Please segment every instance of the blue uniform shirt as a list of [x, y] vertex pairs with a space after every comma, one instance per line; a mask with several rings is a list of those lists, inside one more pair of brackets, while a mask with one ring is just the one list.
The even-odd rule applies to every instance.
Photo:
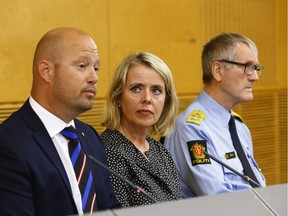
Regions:
[[[228, 125], [231, 115], [226, 109], [214, 100], [203, 90], [199, 96], [194, 100], [186, 110], [177, 117], [172, 135], [165, 137], [165, 146], [171, 153], [179, 173], [182, 192], [183, 197], [190, 197], [194, 196], [216, 194], [226, 192], [236, 191], [251, 188], [250, 184], [248, 183], [239, 176], [206, 156], [201, 151], [202, 147], [210, 154], [244, 175], [243, 168], [234, 148], [230, 134]], [[236, 119], [235, 120], [238, 135], [249, 162], [261, 186], [266, 186], [266, 181], [257, 164], [253, 156], [253, 146], [250, 131], [244, 123]]]

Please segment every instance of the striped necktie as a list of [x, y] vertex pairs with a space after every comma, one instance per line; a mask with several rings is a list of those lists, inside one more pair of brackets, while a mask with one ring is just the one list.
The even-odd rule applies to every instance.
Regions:
[[[248, 161], [245, 153], [242, 146], [237, 133], [236, 128], [235, 121], [233, 116], [231, 116], [229, 123], [229, 129], [233, 144], [234, 147], [241, 162], [244, 170], [244, 172], [248, 177], [252, 179], [257, 183], [259, 184], [259, 183]], [[251, 182], [251, 181], [249, 182], [252, 187], [259, 187]]]
[[81, 193], [82, 199], [82, 209], [84, 213], [92, 212], [97, 209], [96, 198], [96, 193], [93, 184], [93, 178], [92, 173], [89, 168], [87, 163], [87, 158], [81, 147], [80, 141], [78, 137], [78, 135], [74, 127], [70, 126], [71, 127], [67, 127], [60, 132], [69, 142], [68, 141], [68, 146], [70, 158], [74, 169], [78, 185]]

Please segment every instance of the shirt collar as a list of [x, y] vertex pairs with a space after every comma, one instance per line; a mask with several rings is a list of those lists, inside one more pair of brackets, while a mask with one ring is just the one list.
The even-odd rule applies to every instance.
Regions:
[[231, 116], [232, 110], [231, 111], [227, 111], [225, 107], [224, 107], [215, 100], [209, 95], [207, 94], [205, 90], [202, 90], [202, 91], [198, 98], [199, 102], [208, 110], [208, 112], [216, 113], [217, 117], [219, 117], [219, 121], [221, 121], [224, 125], [228, 126], [229, 121]]
[[56, 116], [51, 113], [33, 99], [30, 95], [29, 102], [32, 108], [36, 113], [41, 120], [49, 134], [51, 138], [62, 131], [65, 127], [71, 126], [71, 125], [75, 127], [75, 125], [74, 120], [73, 120], [67, 124], [62, 120]]

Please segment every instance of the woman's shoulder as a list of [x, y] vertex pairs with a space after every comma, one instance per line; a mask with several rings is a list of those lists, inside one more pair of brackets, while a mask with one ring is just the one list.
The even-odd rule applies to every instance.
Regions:
[[106, 150], [106, 151], [110, 151], [117, 152], [118, 155], [118, 153], [127, 151], [127, 142], [125, 138], [119, 131], [115, 130], [106, 129], [101, 135], [101, 138], [103, 143]]
[[101, 134], [101, 139], [103, 143], [106, 148], [110, 148], [110, 146], [114, 146], [118, 144], [119, 145], [121, 137], [118, 131], [114, 131], [109, 129], [105, 129]]
[[161, 142], [153, 138], [154, 137], [147, 136], [147, 138], [146, 138], [149, 144], [151, 151], [156, 152], [160, 152], [158, 153], [162, 152], [163, 154], [167, 154], [168, 152], [168, 151]]

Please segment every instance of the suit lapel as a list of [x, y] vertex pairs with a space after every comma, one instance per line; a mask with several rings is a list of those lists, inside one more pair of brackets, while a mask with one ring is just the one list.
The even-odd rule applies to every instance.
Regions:
[[64, 167], [52, 140], [49, 135], [45, 127], [40, 119], [31, 107], [28, 100], [27, 100], [20, 110], [19, 109], [20, 114], [24, 120], [26, 125], [33, 131], [32, 135], [35, 140], [35, 141], [40, 147], [48, 158], [58, 171], [62, 179], [68, 190], [71, 194], [72, 196], [72, 193], [69, 181]]
[[[76, 129], [78, 133], [79, 139], [83, 150], [88, 157], [88, 155], [86, 154], [90, 153], [90, 155], [93, 151], [90, 145], [90, 142], [86, 135], [86, 131], [83, 126], [79, 123], [77, 119], [74, 120]], [[96, 143], [95, 144], [96, 146]]]

